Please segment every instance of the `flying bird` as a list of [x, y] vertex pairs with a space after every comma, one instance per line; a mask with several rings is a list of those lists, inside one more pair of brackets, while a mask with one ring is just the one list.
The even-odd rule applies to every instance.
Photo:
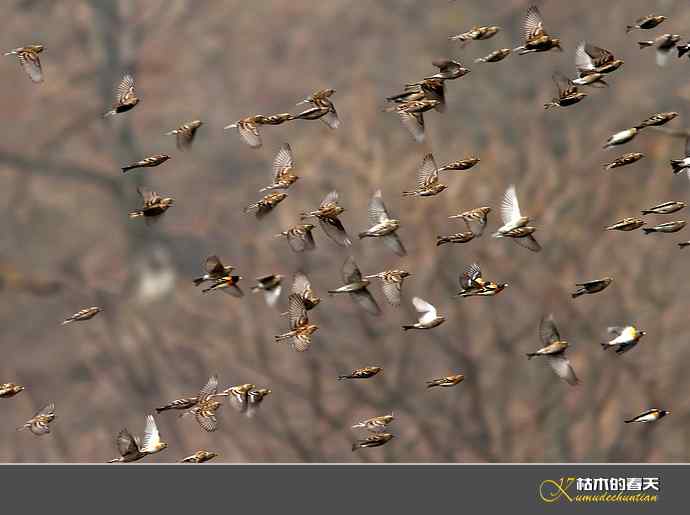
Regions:
[[392, 433], [381, 433], [373, 434], [364, 439], [359, 440], [352, 444], [352, 450], [353, 452], [360, 448], [371, 448], [381, 446], [385, 444], [393, 438], [395, 437]]
[[575, 286], [579, 287], [571, 295], [572, 298], [576, 298], [582, 295], [587, 294], [593, 294], [598, 293], [604, 290], [612, 283], [613, 279], [609, 277], [606, 277], [601, 279], [593, 280], [581, 283], [576, 283]]
[[681, 159], [675, 159], [670, 161], [671, 166], [674, 174], [678, 174], [684, 172], [688, 173], [689, 178], [690, 176], [690, 136], [685, 138], [685, 142], [684, 157]]
[[131, 211], [128, 213], [129, 218], [135, 218], [144, 217], [148, 224], [155, 221], [171, 207], [175, 203], [175, 199], [170, 197], [161, 197], [158, 193], [140, 188], [137, 189], [137, 190], [142, 199], [143, 205], [142, 209]]
[[203, 463], [212, 459], [218, 456], [217, 453], [204, 450], [200, 450], [189, 456], [180, 460], [180, 463], [191, 463], [198, 464]]
[[242, 276], [227, 273], [218, 279], [215, 279], [210, 286], [202, 290], [202, 293], [207, 293], [213, 291], [222, 291], [222, 292], [235, 297], [243, 297], [244, 293], [239, 286], [238, 282], [243, 279]]
[[4, 56], [16, 55], [20, 65], [24, 71], [34, 83], [40, 83], [44, 81], [40, 59], [38, 54], [44, 50], [44, 45], [36, 44], [14, 49], [5, 53]]
[[17, 429], [19, 432], [25, 429], [29, 429], [34, 435], [39, 436], [51, 433], [49, 425], [56, 417], [55, 406], [52, 402], [47, 405], [35, 413], [36, 414], [22, 426]]
[[658, 409], [654, 408], [646, 411], [630, 419], [623, 421], [626, 423], [648, 423], [655, 422], [667, 415], [671, 413], [670, 411]]
[[556, 374], [570, 385], [577, 385], [579, 381], [566, 355], [566, 350], [569, 345], [567, 341], [561, 339], [560, 335], [552, 315], [541, 320], [539, 329], [540, 337], [544, 346], [535, 352], [527, 353], [528, 360], [534, 357], [545, 357]]
[[447, 186], [439, 182], [439, 172], [434, 158], [432, 154], [428, 152], [425, 156], [418, 170], [417, 179], [417, 186], [416, 190], [403, 192], [402, 196], [421, 196], [421, 197], [437, 195], [447, 188]]
[[614, 346], [616, 354], [622, 354], [635, 347], [641, 338], [646, 335], [646, 331], [641, 331], [633, 326], [626, 326], [624, 327], [609, 327], [608, 332], [613, 338], [607, 342], [602, 342], [601, 344], [604, 351]]
[[294, 167], [294, 159], [291, 147], [288, 143], [284, 143], [281, 147], [274, 159], [272, 171], [272, 184], [259, 190], [261, 192], [274, 189], [287, 189], [300, 178], [293, 173]]
[[401, 301], [401, 290], [405, 279], [411, 275], [409, 272], [403, 270], [391, 269], [376, 274], [364, 276], [368, 279], [378, 278], [381, 282], [384, 295], [389, 303], [390, 304], [395, 307], [399, 306]]
[[350, 427], [353, 429], [357, 429], [362, 428], [372, 433], [379, 433], [386, 432], [387, 426], [394, 420], [394, 416], [392, 413], [388, 415], [379, 416], [368, 419], [358, 423]]
[[513, 49], [513, 52], [518, 52], [520, 56], [528, 53], [548, 51], [555, 48], [562, 51], [560, 44], [560, 39], [550, 36], [545, 30], [543, 26], [543, 19], [538, 7], [534, 5], [529, 7], [523, 19], [522, 26], [522, 33], [524, 44], [518, 47]]
[[337, 244], [343, 247], [347, 247], [351, 245], [351, 241], [338, 216], [346, 210], [338, 204], [339, 197], [338, 192], [334, 190], [327, 194], [322, 201], [318, 210], [304, 213], [300, 213], [303, 220], [312, 217], [317, 218], [321, 227], [328, 237]]
[[218, 388], [218, 377], [214, 374], [209, 379], [205, 385], [201, 389], [197, 397], [197, 403], [187, 411], [179, 415], [182, 417], [193, 415], [200, 426], [207, 432], [212, 432], [217, 429], [218, 421], [215, 413], [221, 405], [220, 401], [215, 400]]
[[232, 272], [236, 268], [231, 265], [224, 265], [218, 256], [213, 255], [206, 258], [204, 266], [206, 273], [202, 276], [193, 280], [195, 286], [199, 286], [205, 282], [214, 281], [221, 279]]
[[131, 164], [125, 166], [121, 168], [123, 173], [127, 172], [134, 169], [148, 167], [157, 167], [165, 162], [170, 159], [170, 156], [163, 154], [157, 154], [145, 158], [141, 160]]
[[258, 148], [262, 146], [262, 139], [258, 128], [266, 119], [266, 117], [262, 115], [253, 115], [241, 119], [231, 124], [224, 127], [224, 130], [233, 129], [237, 129], [238, 132], [242, 140], [252, 148]]
[[437, 236], [436, 246], [440, 246], [447, 243], [454, 243], [459, 244], [466, 243], [474, 239], [476, 235], [470, 231], [464, 232], [456, 233], [446, 236]]
[[656, 127], [664, 125], [678, 116], [678, 112], [661, 112], [653, 115], [642, 121], [636, 128], [640, 130], [647, 127]]
[[579, 102], [587, 96], [587, 94], [579, 91], [577, 85], [560, 74], [556, 73], [552, 77], [557, 89], [557, 97], [554, 97], [551, 101], [544, 104], [544, 108], [548, 109], [551, 107], [565, 107], [573, 105]]
[[61, 325], [65, 325], [77, 321], [85, 321], [89, 320], [95, 316], [102, 311], [102, 308], [95, 306], [83, 309], [72, 315], [68, 317], [63, 321]]
[[9, 398], [13, 397], [25, 389], [25, 387], [14, 383], [5, 383], [0, 385], [0, 398]]
[[433, 60], [432, 65], [439, 69], [438, 73], [426, 78], [437, 78], [447, 80], [454, 80], [460, 78], [470, 72], [470, 70], [466, 68], [458, 61], [446, 58]]
[[110, 461], [107, 463], [125, 462], [129, 462], [138, 460], [148, 455], [157, 453], [168, 447], [168, 444], [162, 441], [153, 415], [147, 415], [143, 438], [141, 442], [130, 434], [126, 428], [119, 432], [117, 439], [117, 446], [121, 456]]
[[517, 197], [515, 185], [511, 185], [506, 191], [501, 206], [501, 215], [503, 224], [492, 236], [496, 238], [510, 238], [518, 244], [534, 252], [539, 252], [542, 248], [533, 235], [535, 228], [527, 225], [530, 221], [530, 218], [522, 214]]
[[673, 233], [677, 232], [681, 230], [687, 225], [687, 221], [683, 220], [678, 220], [655, 225], [657, 226], [643, 228], [644, 234], [659, 233]]
[[603, 165], [604, 170], [609, 170], [627, 165], [632, 164], [644, 158], [646, 156], [642, 153], [638, 152], [631, 152], [622, 155], [611, 162]]
[[639, 228], [647, 222], [637, 217], [628, 217], [623, 219], [622, 219], [611, 225], [604, 228], [605, 230], [610, 231], [612, 230], [629, 232], [635, 230]]
[[461, 213], [457, 215], [450, 216], [449, 219], [462, 219], [466, 224], [471, 233], [477, 237], [481, 236], [487, 223], [488, 215], [491, 211], [491, 207], [483, 207], [475, 208]]
[[462, 374], [455, 375], [451, 375], [444, 377], [430, 380], [426, 381], [427, 389], [437, 387], [451, 387], [455, 386], [464, 380], [465, 376]]
[[111, 110], [105, 113], [103, 117], [108, 117], [117, 114], [126, 112], [134, 108], [139, 103], [140, 99], [136, 96], [134, 88], [135, 83], [132, 75], [126, 74], [117, 87], [115, 91], [115, 102]]
[[318, 326], [310, 323], [307, 315], [307, 311], [304, 305], [304, 301], [300, 295], [296, 294], [291, 294], [288, 299], [289, 303], [289, 310], [290, 332], [275, 336], [275, 342], [289, 341], [291, 347], [298, 352], [303, 352], [308, 350], [311, 344], [311, 335], [318, 330]]
[[218, 396], [227, 396], [232, 406], [241, 413], [246, 413], [248, 406], [248, 396], [249, 392], [256, 388], [256, 385], [249, 383], [233, 386], [218, 394]]
[[314, 93], [297, 104], [308, 103], [326, 112], [318, 118], [331, 129], [337, 129], [340, 125], [340, 120], [334, 105], [330, 98], [336, 91], [335, 89], [327, 88]]
[[415, 140], [419, 143], [425, 142], [425, 130], [424, 113], [435, 108], [442, 103], [438, 100], [431, 100], [423, 98], [418, 100], [412, 100], [399, 103], [395, 107], [386, 108], [385, 111], [397, 113], [403, 125], [412, 135]]
[[190, 149], [198, 130], [203, 124], [203, 122], [199, 120], [193, 120], [195, 121], [188, 122], [173, 130], [165, 133], [165, 135], [176, 135], [176, 145], [179, 151], [185, 151]]
[[287, 197], [287, 194], [283, 192], [272, 192], [263, 197], [258, 202], [251, 204], [244, 208], [244, 213], [255, 212], [256, 219], [262, 219], [276, 207], [281, 202]]
[[370, 280], [363, 277], [360, 270], [352, 256], [349, 256], [343, 264], [341, 272], [342, 278], [344, 285], [335, 289], [327, 291], [331, 294], [348, 293], [353, 301], [370, 314], [377, 316], [381, 314], [381, 310], [374, 298], [368, 290]]
[[471, 157], [460, 160], [449, 162], [444, 164], [438, 168], [438, 172], [451, 171], [465, 171], [470, 169], [480, 162], [480, 159], [476, 157]]
[[282, 291], [282, 280], [284, 276], [280, 274], [273, 274], [261, 277], [256, 279], [257, 285], [252, 287], [250, 291], [254, 292], [263, 291], [267, 305], [271, 307], [275, 306], [279, 298]]
[[289, 245], [292, 250], [297, 253], [314, 250], [316, 246], [312, 232], [315, 226], [312, 224], [297, 224], [276, 235], [275, 238], [279, 238], [286, 237]]
[[661, 214], [659, 215], [671, 214], [685, 208], [688, 205], [684, 202], [676, 201], [669, 201], [641, 211], [642, 215], [655, 214]]
[[626, 34], [636, 29], [642, 29], [646, 30], [653, 29], [667, 19], [666, 16], [650, 14], [637, 19], [633, 25], [628, 25], [626, 28]]
[[446, 319], [442, 316], [437, 314], [437, 310], [433, 305], [418, 297], [413, 297], [412, 302], [415, 308], [421, 315], [419, 318], [417, 323], [405, 325], [402, 326], [403, 330], [406, 331], [412, 329], [417, 329], [422, 330], [431, 329], [443, 323]]
[[350, 379], [367, 379], [372, 377], [376, 375], [383, 370], [382, 367], [374, 366], [370, 366], [359, 368], [354, 370], [348, 374], [340, 375], [336, 378], [339, 380]]
[[638, 42], [640, 49], [656, 46], [656, 61], [658, 66], [664, 66], [667, 64], [669, 56], [672, 50], [680, 40], [681, 36], [674, 34], [664, 34], [657, 37], [653, 40], [643, 41]]
[[639, 130], [637, 127], [633, 127], [618, 132], [614, 134], [608, 139], [603, 148], [606, 149], [614, 147], [612, 146], [620, 145], [624, 144], [630, 141], [638, 134]]
[[459, 41], [465, 44], [473, 40], [483, 40], [490, 39], [500, 31], [500, 27], [496, 26], [476, 26], [467, 31], [454, 36], [450, 36], [449, 39], [453, 41]]
[[400, 226], [400, 221], [390, 217], [382, 198], [381, 190], [377, 190], [372, 197], [370, 201], [368, 211], [370, 228], [358, 234], [360, 239], [368, 237], [377, 238], [381, 238], [385, 245], [389, 247], [395, 254], [402, 257], [406, 255], [406, 251], [397, 233]]
[[247, 417], [251, 418], [255, 416], [259, 408], [265, 397], [272, 393], [272, 390], [265, 388], [261, 388], [259, 389], [251, 389], [247, 394], [247, 401], [248, 403], [246, 413], [245, 413]]
[[511, 54], [512, 50], [509, 48], [500, 48], [490, 53], [483, 57], [477, 58], [473, 61], [476, 63], [492, 63], [501, 61]]

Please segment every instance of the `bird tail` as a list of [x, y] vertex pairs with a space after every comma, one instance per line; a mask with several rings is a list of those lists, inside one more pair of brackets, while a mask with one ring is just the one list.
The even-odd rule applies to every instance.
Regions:
[[416, 193], [413, 191], [409, 191], [407, 192], [403, 192], [402, 195], [406, 197], [413, 196], [415, 196]]
[[603, 342], [600, 343], [600, 344], [605, 351], [608, 350], [609, 346], [607, 343]]
[[521, 51], [525, 49], [525, 46], [520, 46], [518, 47], [517, 47], [513, 49], [512, 48], [512, 52], [516, 52]]
[[178, 130], [177, 129], [164, 133], [164, 135], [176, 135], [178, 132]]
[[680, 248], [684, 248], [688, 246], [690, 246], [690, 242], [682, 242], [678, 243], [678, 245]]
[[653, 214], [653, 211], [647, 210], [643, 210], [640, 212], [644, 215], [651, 214]]
[[653, 228], [643, 228], [644, 235], [645, 234], [649, 234], [657, 231]]
[[346, 375], [339, 375], [337, 378], [337, 380], [341, 380], [348, 379], [348, 376]]
[[352, 444], [352, 452], [356, 451], [359, 447], [359, 444], [356, 442]]
[[137, 211], [132, 211], [128, 213], [129, 218], [136, 218], [144, 216], [144, 212], [141, 210], [135, 210]]
[[356, 424], [351, 426], [352, 429], [354, 429], [366, 427], [366, 424], [364, 423], [358, 423]]
[[17, 53], [17, 51], [15, 50], [11, 51], [10, 51], [3, 54], [5, 56], [16, 55]]
[[527, 353], [526, 355], [529, 361], [532, 357], [533, 357], [538, 355], [539, 354], [532, 352], [534, 353]]
[[410, 329], [412, 329], [415, 327], [412, 325], [403, 325], [402, 327], [404, 331], [406, 331]]
[[482, 57], [483, 58], [478, 58], [474, 60], [474, 63], [485, 63], [486, 61], [486, 59]]
[[558, 103], [554, 102], [549, 102], [544, 104], [544, 109], [546, 110], [552, 107], [557, 107], [559, 106]]
[[682, 164], [684, 160], [670, 160], [670, 163], [672, 167], [673, 171], [674, 174], [678, 174], [684, 170], [684, 168]]
[[135, 168], [137, 168], [134, 166], [126, 166], [121, 168], [122, 172], [122, 173], [126, 173], [126, 172]]
[[654, 41], [650, 41], [652, 40], [648, 41], [642, 41], [638, 42], [639, 48], [642, 49], [649, 47], [654, 45]]
[[104, 114], [103, 117], [106, 118], [108, 117], [116, 114], [116, 110], [114, 109], [112, 109]]
[[624, 423], [631, 423], [635, 421], [634, 419], [628, 419], [630, 420], [625, 420]]
[[436, 245], [438, 246], [442, 245], [451, 241], [449, 238], [440, 236], [437, 236], [437, 240]]
[[361, 239], [370, 236], [367, 231], [358, 234], [358, 237]]
[[585, 290], [583, 288], [572, 293], [571, 296], [572, 298], [576, 298], [584, 294], [585, 294]]
[[237, 127], [237, 124], [235, 123], [228, 125], [224, 127], [224, 130], [233, 129]]
[[194, 285], [197, 286], [201, 285], [205, 280], [203, 277], [201, 277], [193, 280]]
[[291, 334], [284, 334], [282, 335], [278, 335], [274, 336], [276, 342], [287, 340], [291, 338], [292, 338], [293, 335]]
[[631, 25], [627, 25], [625, 30], [626, 34], [627, 34], [636, 28], [636, 27]]
[[688, 52], [690, 51], [690, 45], [685, 45], [687, 46], [679, 46], [677, 47], [678, 53], [678, 57], [680, 58]]
[[65, 320], [60, 324], [62, 325], [66, 325], [73, 322], [75, 320], [69, 319]]

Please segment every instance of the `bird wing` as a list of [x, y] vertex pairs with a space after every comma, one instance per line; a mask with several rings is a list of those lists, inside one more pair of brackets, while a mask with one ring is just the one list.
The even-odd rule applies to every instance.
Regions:
[[592, 59], [596, 61], [599, 66], [610, 62], [614, 60], [614, 56], [611, 52], [607, 50], [591, 44], [586, 44], [584, 50]]
[[473, 286], [476, 280], [481, 277], [481, 268], [476, 262], [466, 267], [459, 279], [460, 284], [463, 289], [468, 289]]
[[311, 285], [309, 280], [307, 276], [301, 271], [296, 272], [293, 280], [291, 292], [300, 296], [304, 298], [311, 289]]
[[425, 189], [438, 182], [438, 170], [433, 154], [429, 153], [425, 155], [418, 171], [417, 179], [418, 188]]
[[294, 166], [294, 159], [291, 147], [288, 143], [284, 143], [276, 155], [273, 164], [273, 177], [274, 183], [279, 181], [283, 175], [291, 170]]
[[291, 329], [304, 325], [308, 322], [307, 314], [302, 297], [297, 294], [291, 294], [288, 300], [289, 304], [288, 313]]
[[382, 239], [385, 245], [389, 247], [395, 254], [401, 257], [407, 254], [404, 246], [397, 233], [390, 233], [390, 234], [383, 236]]
[[51, 416], [55, 415], [55, 407], [54, 403], [51, 402], [38, 411], [34, 416], [34, 418], [40, 416]]
[[293, 347], [295, 351], [299, 352], [303, 352], [308, 350], [310, 346], [311, 342], [311, 337], [307, 334], [300, 334], [293, 337]]
[[342, 267], [342, 277], [344, 284], [349, 284], [359, 282], [362, 280], [362, 276], [361, 272], [352, 256], [349, 256], [345, 261]]
[[212, 255], [207, 258], [204, 265], [205, 269], [208, 274], [215, 275], [222, 274], [225, 270], [223, 265], [218, 256]]
[[209, 378], [207, 382], [202, 388], [198, 396], [199, 402], [201, 402], [207, 399], [211, 396], [217, 394], [218, 384], [218, 376], [215, 374]]
[[238, 131], [243, 140], [250, 146], [254, 148], [258, 148], [262, 145], [262, 141], [257, 125], [253, 123], [238, 123], [237, 126]]
[[340, 120], [338, 116], [337, 112], [333, 104], [330, 102], [329, 111], [325, 115], [320, 118], [323, 123], [332, 129], [337, 129], [340, 125]]
[[413, 136], [418, 143], [424, 142], [425, 137], [424, 126], [425, 128], [423, 113], [410, 113], [403, 110], [397, 110], [402, 123]]
[[[309, 231], [304, 234], [293, 234], [292, 232], [288, 232], [287, 237], [288, 243], [291, 248], [294, 252], [302, 252], [306, 250], [309, 246], [308, 241], [310, 237], [313, 243], [313, 236]], [[313, 246], [309, 247], [313, 248]]]
[[551, 313], [548, 317], [544, 318], [540, 321], [540, 326], [539, 331], [542, 342], [546, 346], [552, 343], [560, 340], [560, 336], [552, 314]]
[[324, 198], [321, 203], [320, 206], [322, 208], [327, 205], [333, 203], [337, 203], [339, 199], [339, 195], [337, 191], [333, 191], [329, 192]]
[[622, 335], [623, 331], [627, 328], [619, 326], [611, 326], [613, 327], [608, 327], [607, 330], [608, 334], [614, 337], [618, 337]]
[[160, 443], [160, 436], [154, 417], [151, 415], [147, 415], [146, 420], [142, 443], [139, 449], [143, 452], [150, 452], [155, 450]]
[[578, 45], [575, 52], [575, 65], [578, 71], [589, 71], [595, 68], [593, 61], [590, 55], [586, 52], [587, 45], [585, 41], [581, 41]]
[[548, 356], [548, 362], [556, 374], [570, 385], [575, 385], [579, 383], [579, 379], [577, 378], [569, 360], [563, 353], [558, 355]]
[[501, 215], [504, 225], [517, 220], [522, 217], [520, 210], [519, 203], [516, 194], [516, 189], [514, 185], [512, 185], [506, 190], [501, 206]]
[[134, 84], [135, 84], [133, 76], [129, 74], [126, 74], [118, 85], [116, 89], [115, 95], [116, 101], [119, 104], [125, 103], [126, 101], [134, 96]]
[[351, 241], [348, 236], [341, 222], [338, 218], [326, 218], [328, 219], [319, 218], [320, 225], [328, 237], [338, 245], [346, 247], [351, 245]]
[[34, 83], [39, 83], [43, 81], [42, 69], [39, 56], [34, 52], [21, 52], [18, 56], [20, 65]]
[[137, 443], [133, 437], [125, 427], [119, 433], [116, 440], [118, 451], [122, 457], [137, 453], [139, 450]]
[[386, 298], [390, 304], [396, 307], [400, 305], [401, 298], [401, 294], [402, 282], [384, 281], [382, 284], [382, 290]]
[[542, 249], [541, 245], [537, 241], [532, 234], [526, 236], [521, 238], [511, 238], [515, 243], [534, 252], [540, 252]]
[[373, 315], [380, 315], [381, 311], [376, 301], [369, 291], [366, 288], [352, 292], [351, 291], [351, 296], [354, 301], [367, 312]]
[[543, 27], [543, 19], [537, 6], [531, 6], [527, 11], [523, 19], [522, 28], [523, 40], [528, 41], [534, 38], [545, 34]]
[[272, 307], [276, 305], [282, 291], [282, 285], [278, 285], [270, 290], [264, 291], [266, 301], [268, 305]]
[[218, 423], [216, 416], [213, 414], [205, 414], [198, 411], [195, 415], [196, 420], [203, 429], [208, 432], [212, 432], [217, 429]]
[[465, 223], [470, 231], [477, 236], [481, 236], [482, 235], [487, 222], [486, 214], [479, 214], [479, 218], [469, 218], [471, 219], [464, 218]]
[[369, 222], [371, 227], [390, 219], [389, 215], [383, 202], [381, 190], [380, 189], [375, 192], [370, 201], [368, 210]]
[[425, 323], [429, 322], [433, 320], [437, 317], [437, 311], [435, 307], [429, 303], [422, 299], [418, 297], [413, 297], [412, 302], [415, 308], [422, 315], [418, 318], [420, 323]]

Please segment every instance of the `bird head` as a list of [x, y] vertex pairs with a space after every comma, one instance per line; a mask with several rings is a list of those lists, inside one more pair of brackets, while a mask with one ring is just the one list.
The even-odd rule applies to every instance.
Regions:
[[642, 337], [646, 335], [646, 332], [644, 331], [638, 331], [639, 338], [640, 337]]
[[405, 271], [400, 271], [400, 276], [401, 278], [405, 278], [410, 276], [413, 275], [409, 272]]

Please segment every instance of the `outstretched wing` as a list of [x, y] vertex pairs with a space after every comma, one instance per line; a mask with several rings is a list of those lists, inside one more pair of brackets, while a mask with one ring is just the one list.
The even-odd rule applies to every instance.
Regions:
[[238, 122], [237, 127], [238, 131], [241, 137], [250, 147], [254, 148], [258, 148], [262, 146], [262, 141], [257, 125], [253, 123], [245, 122]]
[[304, 298], [311, 289], [311, 285], [309, 280], [307, 276], [302, 272], [296, 272], [293, 280], [292, 289], [292, 293], [300, 296]]
[[115, 95], [116, 101], [119, 104], [125, 103], [127, 100], [131, 99], [134, 95], [134, 84], [135, 84], [133, 76], [127, 73], [123, 78], [119, 84], [116, 89]]
[[504, 224], [508, 224], [517, 220], [522, 217], [516, 193], [516, 189], [514, 185], [511, 185], [506, 191], [501, 206], [501, 216]]
[[279, 181], [283, 175], [290, 171], [294, 166], [294, 159], [291, 147], [288, 143], [284, 143], [281, 147], [276, 156], [273, 163], [273, 177], [274, 183]]
[[148, 452], [155, 451], [160, 443], [160, 436], [154, 417], [151, 415], [147, 415], [142, 444], [140, 448], [142, 452]]
[[418, 143], [422, 143], [425, 138], [425, 132], [424, 130], [425, 126], [423, 114], [422, 112], [412, 113], [402, 110], [397, 110], [402, 123], [413, 136]]
[[22, 68], [34, 83], [38, 83], [43, 82], [43, 78], [42, 69], [39, 56], [34, 52], [20, 52], [18, 55], [19, 62]]
[[425, 189], [436, 183], [438, 180], [438, 170], [433, 154], [429, 153], [425, 155], [418, 171], [418, 188]]
[[139, 450], [137, 443], [133, 437], [125, 427], [119, 433], [116, 440], [118, 451], [122, 457], [137, 453]]
[[327, 205], [333, 203], [337, 203], [339, 199], [339, 195], [337, 191], [333, 191], [329, 192], [324, 198], [321, 203], [320, 206], [322, 208]]
[[344, 284], [349, 284], [359, 282], [362, 280], [362, 275], [360, 270], [357, 265], [353, 256], [349, 256], [345, 261], [342, 267], [342, 277]]
[[532, 234], [526, 236], [521, 238], [512, 238], [513, 241], [520, 246], [534, 252], [540, 252], [542, 249], [541, 245], [537, 241]]
[[584, 72], [593, 70], [595, 67], [592, 59], [586, 50], [587, 46], [586, 41], [581, 41], [578, 45], [575, 52], [575, 66], [579, 72]]
[[288, 314], [290, 322], [290, 327], [293, 329], [308, 323], [307, 312], [302, 297], [298, 294], [293, 293], [289, 297], [288, 301], [289, 303]]
[[539, 331], [541, 339], [544, 345], [546, 346], [552, 343], [560, 340], [560, 336], [552, 314], [548, 315], [550, 316], [541, 319]]
[[402, 282], [384, 281], [382, 285], [382, 290], [386, 298], [391, 305], [396, 307], [400, 305], [401, 299], [401, 294]]
[[382, 199], [382, 194], [380, 189], [375, 192], [370, 201], [368, 210], [369, 222], [372, 227], [389, 219], [390, 218]]
[[412, 302], [416, 310], [421, 314], [419, 318], [419, 322], [423, 324], [428, 323], [434, 320], [437, 316], [437, 311], [435, 307], [429, 303], [422, 299], [418, 297], [413, 297]]
[[199, 402], [201, 402], [207, 399], [211, 396], [217, 394], [218, 384], [218, 378], [216, 374], [213, 374], [209, 379], [206, 384], [202, 388], [198, 396]]
[[383, 236], [382, 239], [385, 245], [389, 247], [395, 254], [401, 257], [407, 255], [406, 250], [402, 242], [397, 233], [390, 233], [390, 234]]
[[569, 360], [563, 353], [559, 355], [553, 355], [547, 357], [550, 365], [556, 374], [562, 379], [572, 386], [577, 385], [579, 381]]
[[207, 258], [205, 262], [205, 268], [207, 273], [213, 275], [218, 275], [224, 273], [224, 267], [217, 255], [212, 255]]
[[524, 40], [527, 41], [545, 34], [543, 27], [543, 19], [537, 6], [533, 5], [527, 11], [523, 19], [522, 28], [522, 32]]
[[351, 241], [341, 221], [337, 218], [319, 218], [320, 225], [328, 237], [337, 244], [344, 247], [347, 247], [351, 245]]
[[369, 291], [366, 288], [352, 292], [351, 291], [351, 296], [354, 301], [361, 307], [366, 311], [371, 314], [376, 316], [381, 314], [381, 310], [376, 301]]

